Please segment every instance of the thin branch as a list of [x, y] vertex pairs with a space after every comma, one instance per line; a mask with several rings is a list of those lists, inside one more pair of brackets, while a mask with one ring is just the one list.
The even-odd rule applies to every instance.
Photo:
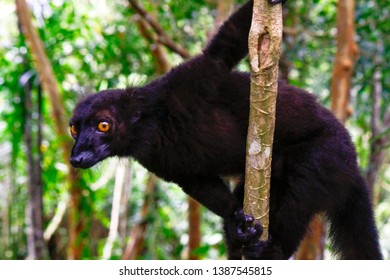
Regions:
[[54, 217], [52, 219], [44, 232], [43, 236], [45, 241], [48, 242], [59, 227], [66, 213], [67, 207], [68, 207], [69, 197], [67, 194], [66, 196], [59, 201]]
[[167, 57], [166, 53], [162, 47], [162, 44], [158, 41], [158, 37], [156, 34], [152, 34], [149, 30], [149, 25], [145, 20], [145, 19], [138, 15], [138, 16], [135, 20], [138, 26], [138, 28], [142, 36], [149, 42], [152, 55], [155, 58], [157, 70], [159, 74], [164, 74], [168, 72], [171, 68], [171, 66], [167, 58]]
[[355, 28], [354, 21], [355, 5], [354, 1], [340, 0], [338, 4], [337, 19], [337, 52], [336, 52], [331, 84], [331, 110], [341, 123], [345, 123], [352, 111], [352, 110], [349, 106], [351, 83], [351, 78], [353, 74], [354, 65], [357, 60], [359, 52], [359, 49], [355, 41]]
[[132, 260], [136, 259], [140, 256], [144, 243], [145, 238], [145, 234], [148, 223], [148, 216], [150, 215], [152, 200], [153, 202], [153, 194], [155, 190], [157, 183], [157, 179], [154, 174], [150, 174], [146, 185], [144, 202], [141, 209], [140, 218], [140, 222], [134, 225], [131, 231], [129, 239], [123, 255], [122, 259], [127, 260]]
[[273, 138], [275, 122], [275, 116], [277, 89], [278, 67], [282, 36], [282, 9], [281, 5], [270, 6], [266, 0], [254, 0], [252, 23], [249, 35], [249, 53], [252, 72], [251, 83], [250, 109], [247, 142], [247, 151], [245, 181], [244, 212], [253, 215], [262, 225], [264, 230], [260, 240], [268, 240], [269, 212], [270, 182]]
[[158, 36], [158, 42], [159, 42], [164, 45], [172, 51], [176, 53], [182, 57], [182, 58], [186, 59], [190, 57], [190, 55], [186, 49], [176, 43], [166, 34], [161, 26], [143, 7], [139, 4], [137, 0], [128, 0], [130, 5], [136, 12], [139, 15], [145, 20], [156, 33]]
[[115, 183], [111, 214], [110, 223], [110, 227], [108, 236], [107, 241], [104, 247], [103, 252], [103, 259], [108, 259], [111, 257], [114, 244], [118, 237], [119, 233], [119, 228], [121, 213], [124, 212], [124, 205], [121, 204], [123, 200], [122, 199], [128, 186], [131, 185], [131, 173], [130, 160], [118, 162], [117, 168], [117, 172], [115, 178]]
[[[390, 133], [385, 132], [390, 128], [390, 109], [388, 108], [382, 120], [380, 113], [383, 89], [382, 84], [382, 69], [384, 63], [380, 55], [381, 51], [375, 55], [374, 58], [375, 69], [372, 80], [373, 81], [371, 94], [372, 100], [371, 125], [372, 139], [370, 150], [369, 164], [366, 176], [367, 182], [374, 196], [374, 201], [376, 204], [378, 197], [378, 189], [375, 188], [376, 183], [387, 153], [386, 146], [388, 145], [390, 137]], [[383, 44], [378, 41], [378, 49], [383, 51]]]
[[199, 203], [190, 197], [188, 199], [188, 221], [189, 227], [188, 232], [189, 230], [188, 253], [188, 259], [191, 260], [195, 260], [199, 259], [199, 257], [194, 251], [198, 248], [199, 248], [201, 240], [201, 216], [200, 211], [201, 211]]

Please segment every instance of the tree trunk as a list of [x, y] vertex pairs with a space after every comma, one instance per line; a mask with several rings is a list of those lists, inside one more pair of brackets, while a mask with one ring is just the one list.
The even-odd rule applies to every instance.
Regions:
[[201, 223], [201, 207], [199, 203], [190, 197], [188, 199], [188, 221], [189, 227], [188, 232], [189, 230], [188, 255], [188, 259], [191, 260], [197, 260], [200, 258], [193, 252], [198, 248], [199, 248], [201, 240], [201, 229], [200, 231]]
[[[351, 113], [349, 106], [349, 100], [350, 82], [353, 71], [353, 66], [357, 58], [358, 48], [354, 40], [354, 0], [339, 0], [337, 15], [337, 50], [332, 78], [331, 89], [331, 109], [340, 122], [344, 123]], [[321, 215], [314, 217], [309, 227], [309, 230], [298, 251], [296, 257], [298, 259], [323, 259], [323, 253], [325, 234], [325, 217]]]
[[382, 72], [384, 63], [383, 59], [380, 55], [383, 51], [384, 46], [382, 41], [377, 41], [377, 48], [378, 50], [374, 57], [374, 64], [375, 70], [373, 75], [371, 95], [372, 99], [371, 126], [371, 137], [370, 154], [368, 168], [366, 175], [367, 182], [373, 196], [374, 206], [379, 202], [379, 188], [376, 188], [381, 170], [386, 157], [389, 153], [388, 149], [386, 149], [390, 144], [390, 133], [383, 133], [390, 129], [390, 108], [387, 108], [383, 118], [381, 116], [381, 106], [383, 90], [382, 81]]
[[[353, 73], [353, 67], [358, 55], [358, 48], [354, 40], [354, 36], [355, 32], [354, 27], [354, 0], [339, 0], [338, 4], [337, 19], [337, 49], [332, 77], [331, 88], [331, 110], [343, 125], [352, 112], [349, 106], [350, 81]], [[309, 227], [309, 230], [298, 251], [296, 257], [298, 259], [323, 259], [323, 241], [326, 235], [324, 222], [325, 218], [322, 214], [314, 217]]]
[[282, 5], [271, 5], [265, 0], [254, 0], [252, 23], [249, 35], [249, 52], [252, 71], [251, 82], [250, 109], [249, 123], [247, 143], [247, 153], [245, 183], [244, 212], [252, 215], [264, 226], [264, 231], [261, 237], [262, 240], [268, 240], [270, 186], [271, 170], [272, 150], [275, 120], [276, 101], [278, 81], [278, 67], [282, 38]]
[[142, 17], [140, 16], [136, 18], [137, 25], [138, 23], [138, 28], [142, 36], [149, 42], [152, 55], [155, 61], [156, 69], [159, 74], [164, 74], [168, 72], [171, 68], [171, 66], [167, 58], [166, 52], [164, 50], [161, 43], [159, 43], [157, 36], [149, 31], [149, 27], [147, 21]]
[[46, 245], [43, 236], [43, 211], [42, 190], [41, 167], [41, 158], [40, 154], [41, 138], [40, 120], [41, 122], [40, 90], [38, 93], [38, 129], [37, 134], [34, 138], [33, 127], [33, 108], [32, 95], [31, 80], [32, 76], [31, 73], [27, 72], [22, 77], [20, 82], [23, 83], [24, 89], [24, 113], [25, 117], [24, 134], [26, 146], [28, 183], [28, 201], [26, 214], [27, 236], [27, 243], [28, 259], [45, 259], [47, 256]]
[[301, 243], [295, 255], [295, 259], [300, 260], [321, 260], [324, 258], [324, 254], [326, 231], [325, 216], [322, 214], [317, 214], [312, 220], [309, 226], [309, 229]]
[[127, 246], [123, 255], [122, 259], [127, 260], [134, 260], [138, 259], [141, 255], [144, 247], [145, 236], [145, 232], [147, 227], [148, 222], [147, 218], [150, 213], [150, 206], [152, 202], [157, 182], [155, 175], [150, 174], [146, 187], [145, 192], [145, 196], [144, 203], [142, 206], [140, 217], [140, 222], [133, 227], [131, 231]]
[[85, 243], [78, 239], [84, 227], [82, 214], [81, 199], [82, 197], [80, 185], [80, 175], [78, 171], [70, 165], [69, 160], [72, 146], [69, 135], [67, 122], [65, 119], [65, 114], [55, 76], [51, 65], [46, 53], [42, 42], [37, 32], [33, 27], [31, 14], [26, 4], [25, 0], [16, 0], [16, 4], [18, 17], [27, 40], [30, 46], [30, 50], [32, 54], [44, 89], [47, 93], [51, 104], [51, 108], [57, 134], [61, 140], [64, 162], [69, 169], [68, 175], [70, 198], [69, 212], [70, 210], [69, 221], [70, 232], [69, 255], [69, 259], [79, 259]]
[[351, 110], [349, 106], [349, 94], [351, 86], [350, 83], [353, 72], [353, 68], [358, 56], [358, 47], [355, 42], [354, 38], [355, 34], [354, 19], [355, 4], [354, 0], [338, 0], [337, 17], [337, 49], [332, 77], [331, 88], [331, 109], [340, 122], [344, 123], [351, 114]]
[[126, 211], [126, 204], [121, 204], [124, 202], [123, 198], [129, 185], [131, 185], [131, 177], [130, 160], [118, 162], [117, 174], [116, 175], [112, 206], [110, 222], [110, 227], [108, 236], [107, 241], [104, 247], [103, 252], [103, 259], [109, 259], [112, 254], [112, 249], [115, 242], [118, 238], [119, 233], [120, 229], [120, 223], [122, 214]]

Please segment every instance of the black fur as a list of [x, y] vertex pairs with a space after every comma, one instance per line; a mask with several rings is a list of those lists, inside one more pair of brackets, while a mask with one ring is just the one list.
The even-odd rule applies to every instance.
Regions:
[[[143, 87], [109, 90], [91, 95], [77, 105], [70, 123], [77, 131], [76, 141], [72, 151], [71, 162], [75, 167], [87, 168], [110, 156], [133, 157], [148, 169], [163, 179], [177, 183], [188, 194], [225, 220], [224, 226], [229, 250], [229, 258], [241, 258], [242, 253], [246, 259], [285, 259], [290, 257], [297, 248], [313, 215], [324, 211], [331, 222], [330, 232], [337, 255], [344, 259], [380, 259], [381, 255], [367, 187], [359, 172], [356, 155], [348, 133], [329, 111], [318, 104], [313, 96], [300, 89], [280, 82], [278, 91], [272, 167], [270, 215], [270, 240], [263, 242], [257, 241], [263, 228], [242, 212], [243, 190], [244, 182], [240, 183], [232, 193], [220, 176], [239, 175], [243, 177], [245, 165], [245, 150], [248, 121], [249, 97], [249, 75], [231, 70], [247, 53], [247, 40], [252, 11], [252, 1], [249, 1], [227, 21], [202, 54], [177, 67], [164, 76]], [[106, 132], [97, 131], [97, 124], [102, 121], [109, 123], [112, 127]]]

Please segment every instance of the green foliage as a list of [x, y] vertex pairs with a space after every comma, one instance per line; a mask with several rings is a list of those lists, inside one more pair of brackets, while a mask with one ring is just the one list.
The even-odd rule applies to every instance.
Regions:
[[[67, 119], [78, 100], [83, 94], [114, 87], [124, 87], [134, 84], [142, 84], [157, 76], [149, 43], [141, 36], [134, 20], [135, 14], [129, 7], [127, 1], [56, 0], [52, 1], [32, 1], [35, 22], [60, 86]], [[2, 0], [0, 6], [0, 123], [0, 259], [23, 259], [27, 256], [25, 215], [28, 196], [27, 191], [26, 148], [24, 142], [24, 92], [19, 80], [25, 72], [35, 71], [33, 62], [23, 37], [19, 34], [13, 0]], [[284, 40], [285, 55], [290, 64], [290, 79], [292, 83], [312, 91], [327, 105], [329, 98], [329, 88], [335, 50], [335, 36], [336, 0], [324, 0], [308, 1], [299, 0], [287, 2], [285, 6], [285, 18], [286, 34]], [[372, 79], [375, 67], [381, 67], [381, 83], [383, 87], [381, 109], [382, 118], [390, 103], [390, 69], [386, 66], [390, 60], [390, 43], [389, 1], [370, 1], [357, 2], [356, 21], [358, 43], [361, 51], [356, 67], [353, 85], [352, 106], [355, 112], [348, 125], [351, 129], [363, 167], [367, 168], [371, 135], [370, 127]], [[147, 220], [149, 225], [145, 234], [145, 250], [142, 259], [180, 259], [185, 257], [187, 252], [186, 245], [188, 238], [186, 197], [179, 188], [170, 184], [160, 183], [155, 193]], [[84, 259], [97, 259], [102, 258], [110, 224], [115, 178], [115, 170], [110, 169], [118, 163], [115, 159], [103, 163], [98, 167], [82, 173], [82, 210], [88, 214], [87, 229], [79, 239], [87, 244], [83, 253]], [[198, 53], [204, 45], [216, 12], [215, 1], [186, 0], [141, 1], [147, 11], [153, 15], [168, 35], [192, 54]], [[44, 93], [43, 108], [43, 134], [42, 153], [44, 214], [45, 228], [49, 225], [56, 213], [61, 201], [68, 199], [68, 188], [66, 182], [66, 168], [61, 152], [60, 142], [54, 128], [50, 105]], [[220, 219], [202, 209], [202, 243], [195, 253], [202, 258], [223, 258], [226, 250], [223, 244]], [[139, 220], [139, 212], [143, 202], [147, 172], [135, 163], [133, 167], [132, 185], [127, 206], [127, 233]], [[390, 185], [389, 162], [380, 179], [382, 183], [377, 214], [385, 250], [390, 251], [389, 200]], [[65, 258], [68, 239], [66, 216], [49, 243], [54, 246], [51, 258]], [[128, 235], [119, 237], [114, 241], [110, 259], [121, 259]], [[173, 66], [183, 61], [178, 55], [168, 51], [169, 60]], [[33, 97], [36, 101], [38, 79], [34, 78]], [[239, 69], [247, 69], [247, 64], [243, 63]]]
[[334, 38], [336, 30], [335, 28], [336, 12], [336, 0], [302, 1], [288, 2], [284, 10], [285, 14], [284, 26], [287, 27], [283, 42], [285, 55], [290, 64], [289, 82], [299, 87], [305, 88], [314, 93], [324, 102], [329, 100], [329, 88], [335, 51], [335, 42]]

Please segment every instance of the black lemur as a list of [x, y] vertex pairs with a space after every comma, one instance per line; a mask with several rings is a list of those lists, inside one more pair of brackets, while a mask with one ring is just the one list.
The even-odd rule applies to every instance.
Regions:
[[178, 66], [165, 75], [142, 87], [107, 90], [88, 96], [77, 105], [70, 121], [70, 128], [75, 141], [70, 161], [74, 167], [88, 168], [110, 156], [133, 157], [149, 170], [165, 180], [177, 183], [187, 194], [224, 219], [229, 259], [287, 259], [294, 253], [306, 232], [309, 222], [316, 213], [325, 212], [330, 222], [330, 234], [336, 256], [343, 259], [382, 259], [367, 186], [359, 172], [355, 150], [347, 131], [328, 110], [318, 104], [313, 96], [304, 91], [279, 81], [272, 166], [270, 205], [270, 237], [268, 241], [257, 241], [263, 228], [242, 211], [244, 188], [243, 179], [232, 192], [220, 177], [232, 175], [244, 176], [248, 119], [250, 83], [248, 74], [234, 71], [234, 66], [248, 53], [247, 44], [252, 14], [253, 2], [249, 1], [230, 17], [201, 54]]

